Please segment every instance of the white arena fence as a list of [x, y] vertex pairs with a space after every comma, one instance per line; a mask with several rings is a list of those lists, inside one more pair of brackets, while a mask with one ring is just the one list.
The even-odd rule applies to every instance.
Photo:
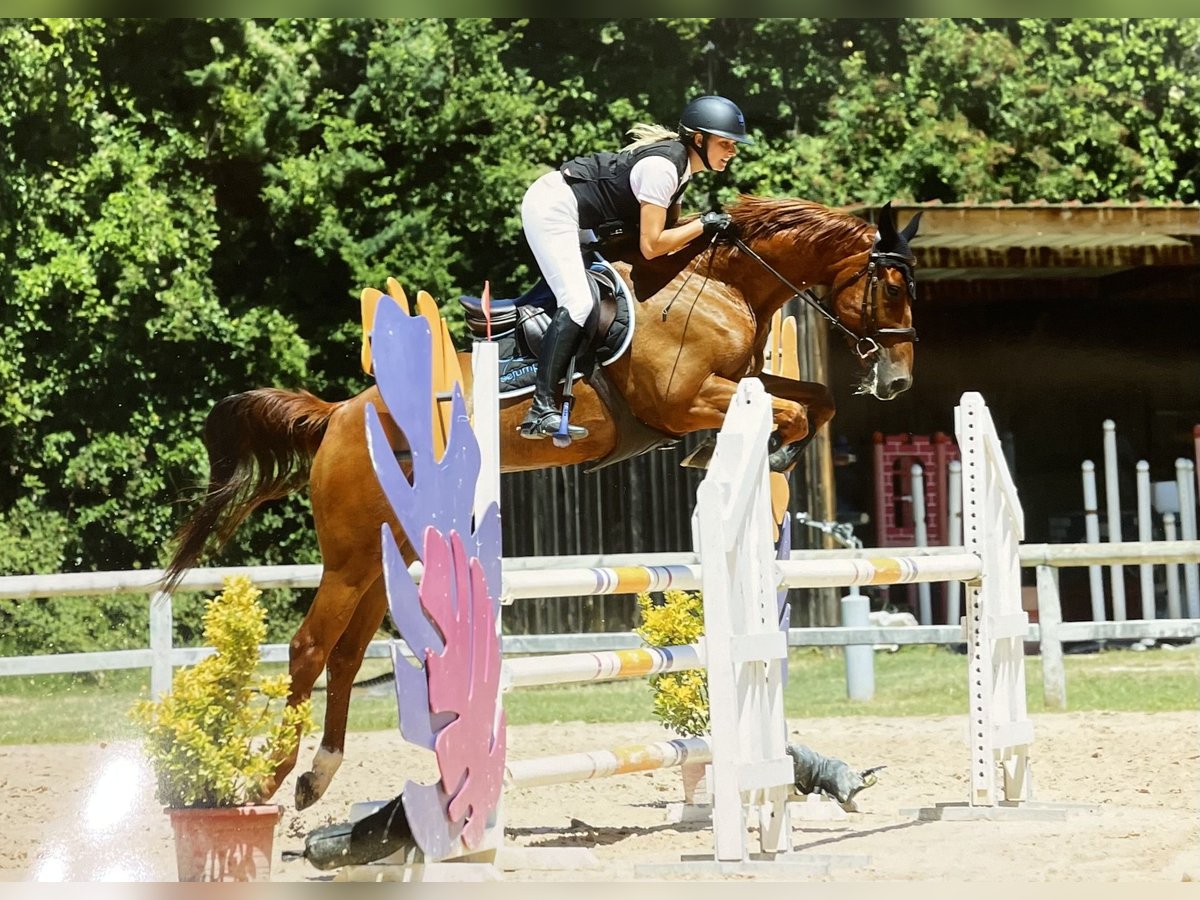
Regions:
[[[1101, 544], [1022, 544], [1018, 550], [1021, 567], [1037, 569], [1038, 622], [1029, 624], [1024, 640], [1040, 645], [1044, 694], [1048, 708], [1066, 708], [1065, 678], [1061, 665], [1063, 642], [1116, 640], [1193, 640], [1200, 637], [1200, 618], [1062, 623], [1058, 597], [1058, 569], [1118, 564], [1168, 565], [1200, 562], [1200, 541], [1156, 541]], [[173, 667], [192, 664], [214, 652], [208, 647], [173, 647], [171, 596], [155, 590], [163, 570], [148, 570], [0, 576], [0, 602], [56, 597], [79, 598], [119, 594], [147, 594], [150, 608], [149, 648], [0, 658], [0, 676], [28, 676], [150, 667], [152, 692], [156, 695], [169, 688]], [[698, 568], [698, 557], [693, 553], [620, 554], [509, 558], [503, 561], [505, 585], [525, 597], [560, 596], [558, 589], [539, 588], [529, 573], [560, 569], [584, 570], [594, 586], [594, 570], [637, 565]], [[961, 626], [853, 627], [831, 626], [788, 629], [787, 642], [790, 647], [895, 644], [955, 645], [965, 642]], [[232, 575], [246, 577], [259, 588], [316, 588], [322, 573], [321, 565], [198, 568], [187, 572], [177, 593], [218, 592]], [[626, 650], [645, 646], [634, 632], [596, 632], [575, 634], [505, 635], [502, 644], [505, 656]], [[936, 557], [962, 554], [959, 547], [803, 550], [792, 551], [790, 561], [868, 559], [883, 552], [899, 557]], [[265, 662], [288, 661], [287, 644], [267, 644], [260, 649]], [[367, 657], [390, 658], [390, 641], [377, 640], [368, 645]], [[699, 590], [699, 576], [691, 584], [678, 579], [673, 586]]]

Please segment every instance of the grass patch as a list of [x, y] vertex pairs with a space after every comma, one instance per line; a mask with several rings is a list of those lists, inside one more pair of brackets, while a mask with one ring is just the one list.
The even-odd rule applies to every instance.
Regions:
[[0, 744], [82, 743], [100, 740], [117, 740], [137, 737], [139, 733], [127, 716], [135, 700], [149, 695], [149, 670], [116, 670], [80, 675], [67, 674], [0, 678]]
[[[908, 646], [894, 653], [875, 653], [875, 697], [869, 701], [847, 701], [842, 651], [835, 648], [792, 649], [784, 707], [788, 717], [958, 715], [967, 712], [966, 657], [937, 646]], [[62, 675], [0, 678], [0, 744], [75, 743], [133, 738], [138, 734], [128, 720], [128, 711], [135, 700], [149, 694], [148, 670], [125, 670], [82, 676]], [[1157, 649], [1141, 652], [1117, 649], [1091, 654], [1068, 655], [1065, 659], [1069, 711], [1190, 711], [1200, 706], [1200, 655], [1195, 644], [1174, 650]], [[600, 684], [551, 686], [514, 691], [504, 699], [509, 722], [514, 725], [574, 721], [603, 722], [651, 721], [651, 691], [645, 679]], [[386, 686], [358, 690], [351, 704], [349, 728], [356, 731], [396, 729], [396, 707], [393, 692]], [[1027, 701], [1030, 712], [1044, 712], [1040, 659], [1026, 660]], [[320, 727], [326, 695], [314, 693], [314, 714]], [[264, 669], [283, 670], [282, 664], [268, 664]]]

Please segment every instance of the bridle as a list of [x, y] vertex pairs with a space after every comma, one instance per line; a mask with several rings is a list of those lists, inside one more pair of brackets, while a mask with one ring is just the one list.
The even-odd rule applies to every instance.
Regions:
[[759, 263], [795, 295], [790, 299], [799, 299], [811, 306], [832, 325], [852, 341], [854, 352], [863, 361], [875, 355], [884, 347], [891, 347], [898, 343], [918, 341], [915, 328], [882, 328], [875, 325], [878, 319], [878, 286], [883, 270], [890, 268], [903, 272], [911, 303], [917, 297], [914, 270], [915, 256], [877, 249], [878, 237], [874, 243], [864, 266], [852, 275], [832, 287], [828, 297], [829, 305], [844, 288], [865, 276], [861, 307], [861, 318], [865, 332], [860, 335], [850, 330], [827, 308], [804, 290], [795, 286], [738, 237], [733, 236], [734, 245]]

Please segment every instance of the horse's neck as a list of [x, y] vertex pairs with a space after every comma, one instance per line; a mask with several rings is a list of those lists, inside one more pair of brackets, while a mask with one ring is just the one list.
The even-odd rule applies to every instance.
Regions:
[[750, 248], [779, 274], [774, 275], [755, 259], [744, 254], [731, 261], [741, 274], [739, 280], [749, 286], [747, 301], [757, 318], [769, 318], [794, 296], [796, 291], [814, 287], [832, 288], [848, 267], [866, 258], [870, 243], [854, 241], [848, 248], [846, 241], [822, 240], [800, 241], [785, 235], [775, 235], [749, 244]]
[[731, 248], [718, 248], [714, 256], [707, 241], [694, 242], [674, 253], [651, 260], [644, 259], [635, 245], [626, 245], [608, 258], [623, 264], [622, 272], [639, 287], [639, 300], [644, 301], [655, 295], [680, 288], [682, 278], [719, 281], [740, 294], [756, 320], [768, 323], [773, 315], [799, 290], [820, 286], [831, 287], [848, 267], [860, 259], [865, 260], [870, 245], [866, 239], [852, 242], [848, 253], [847, 242], [830, 239], [798, 240], [784, 233], [751, 241], [748, 246], [783, 278], [774, 275], [755, 258]]

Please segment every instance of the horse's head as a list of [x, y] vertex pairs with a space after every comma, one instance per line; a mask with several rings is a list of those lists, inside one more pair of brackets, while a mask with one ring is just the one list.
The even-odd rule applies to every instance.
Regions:
[[916, 334], [912, 318], [912, 306], [916, 293], [914, 271], [915, 259], [908, 242], [916, 235], [921, 213], [915, 214], [902, 231], [898, 229], [890, 201], [880, 209], [877, 232], [864, 261], [861, 253], [849, 258], [835, 281], [828, 300], [833, 313], [849, 333], [846, 339], [851, 342], [863, 368], [863, 378], [857, 391], [888, 401], [911, 387]]

